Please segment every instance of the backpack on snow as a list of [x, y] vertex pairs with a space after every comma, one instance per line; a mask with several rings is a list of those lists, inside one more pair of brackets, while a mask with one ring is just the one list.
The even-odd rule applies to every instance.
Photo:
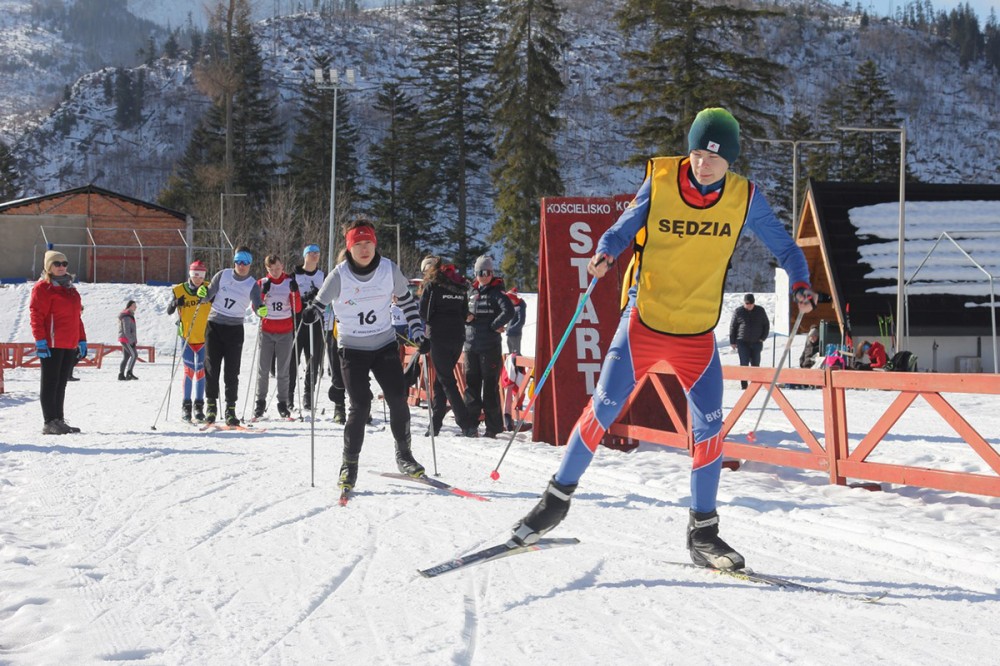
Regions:
[[887, 364], [887, 369], [891, 371], [902, 372], [917, 372], [917, 363], [918, 357], [907, 351], [898, 351]]

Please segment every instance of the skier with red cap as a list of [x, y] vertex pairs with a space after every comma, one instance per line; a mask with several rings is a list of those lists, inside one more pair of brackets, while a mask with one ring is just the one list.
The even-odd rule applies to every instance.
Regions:
[[199, 307], [200, 298], [197, 293], [205, 281], [208, 269], [201, 260], [196, 260], [189, 265], [189, 279], [172, 287], [173, 299], [167, 309], [168, 315], [178, 312], [177, 332], [183, 344], [182, 359], [184, 367], [183, 386], [182, 419], [189, 422], [194, 418], [198, 421], [204, 421], [205, 361], [205, 341], [207, 320], [211, 308], [207, 306]]

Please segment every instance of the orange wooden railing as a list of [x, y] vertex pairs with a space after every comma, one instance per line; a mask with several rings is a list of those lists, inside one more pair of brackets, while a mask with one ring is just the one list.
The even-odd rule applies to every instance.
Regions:
[[[992, 445], [943, 394], [973, 394], [1000, 395], [1000, 374], [903, 373], [788, 369], [782, 372], [780, 385], [775, 388], [769, 413], [776, 406], [805, 448], [787, 448], [748, 441], [746, 433], [734, 434], [732, 429], [744, 415], [755, 420], [757, 406], [750, 408], [754, 397], [766, 391], [774, 373], [774, 369], [724, 366], [724, 379], [748, 381], [748, 385], [726, 417], [723, 424], [724, 454], [733, 458], [825, 472], [833, 484], [846, 485], [848, 478], [994, 496], [1000, 496], [1000, 455], [996, 439]], [[887, 434], [919, 397], [926, 401], [985, 464], [992, 473], [963, 472], [870, 461], [871, 454], [887, 439]], [[688, 425], [688, 415], [679, 384], [665, 364], [658, 364], [637, 388], [620, 420], [608, 432], [612, 436], [661, 444], [678, 448], [689, 448], [692, 440]], [[848, 426], [850, 409], [847, 391], [862, 390], [896, 392], [896, 397], [871, 428], [852, 436]], [[814, 433], [794, 405], [788, 385], [813, 388], [823, 391], [822, 432]], [[642, 420], [651, 418], [647, 404], [638, 416], [632, 406], [644, 387], [653, 386], [661, 404], [660, 411], [672, 424], [666, 429], [644, 425]]]
[[[0, 343], [0, 360], [5, 368], [28, 367], [40, 367], [40, 361], [35, 354], [35, 343]], [[105, 357], [112, 353], [123, 351], [121, 345], [111, 345], [100, 343], [93, 343], [88, 345], [88, 356], [76, 364], [81, 367], [92, 367], [101, 368]], [[138, 361], [145, 363], [155, 363], [155, 348], [151, 346], [137, 346]]]

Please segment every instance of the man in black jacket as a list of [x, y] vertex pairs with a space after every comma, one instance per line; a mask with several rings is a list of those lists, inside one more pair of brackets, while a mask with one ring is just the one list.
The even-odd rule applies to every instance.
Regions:
[[503, 279], [494, 276], [493, 258], [483, 255], [475, 261], [476, 278], [472, 287], [466, 329], [465, 356], [466, 390], [466, 404], [474, 423], [478, 423], [480, 412], [485, 416], [485, 436], [492, 438], [503, 431], [502, 411], [500, 402], [499, 379], [502, 360], [501, 335], [505, 326], [514, 316], [514, 308], [504, 289]]
[[[748, 366], [759, 367], [763, 343], [769, 335], [769, 322], [766, 312], [761, 308], [755, 307], [755, 299], [753, 293], [747, 293], [744, 298], [744, 305], [734, 311], [730, 327], [730, 343], [733, 349], [738, 351], [741, 366]], [[740, 381], [743, 389], [747, 389], [747, 381]]]

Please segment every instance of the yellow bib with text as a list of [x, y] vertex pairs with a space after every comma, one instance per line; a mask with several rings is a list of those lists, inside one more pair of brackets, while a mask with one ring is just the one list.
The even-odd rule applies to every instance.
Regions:
[[715, 329], [720, 316], [726, 275], [749, 209], [751, 184], [741, 176], [727, 172], [720, 198], [703, 209], [685, 202], [681, 194], [679, 178], [685, 157], [662, 157], [651, 159], [647, 167], [647, 176], [651, 174], [650, 206], [646, 224], [637, 236], [637, 252], [629, 271], [630, 283], [638, 285], [636, 305], [642, 322], [655, 331], [676, 335], [699, 335]]
[[183, 282], [173, 287], [174, 300], [182, 296], [184, 297], [184, 305], [180, 306], [177, 311], [180, 321], [178, 334], [183, 338], [187, 334], [189, 344], [195, 345], [205, 343], [207, 322], [212, 307], [208, 302], [198, 307], [199, 298], [195, 295], [190, 293]]

